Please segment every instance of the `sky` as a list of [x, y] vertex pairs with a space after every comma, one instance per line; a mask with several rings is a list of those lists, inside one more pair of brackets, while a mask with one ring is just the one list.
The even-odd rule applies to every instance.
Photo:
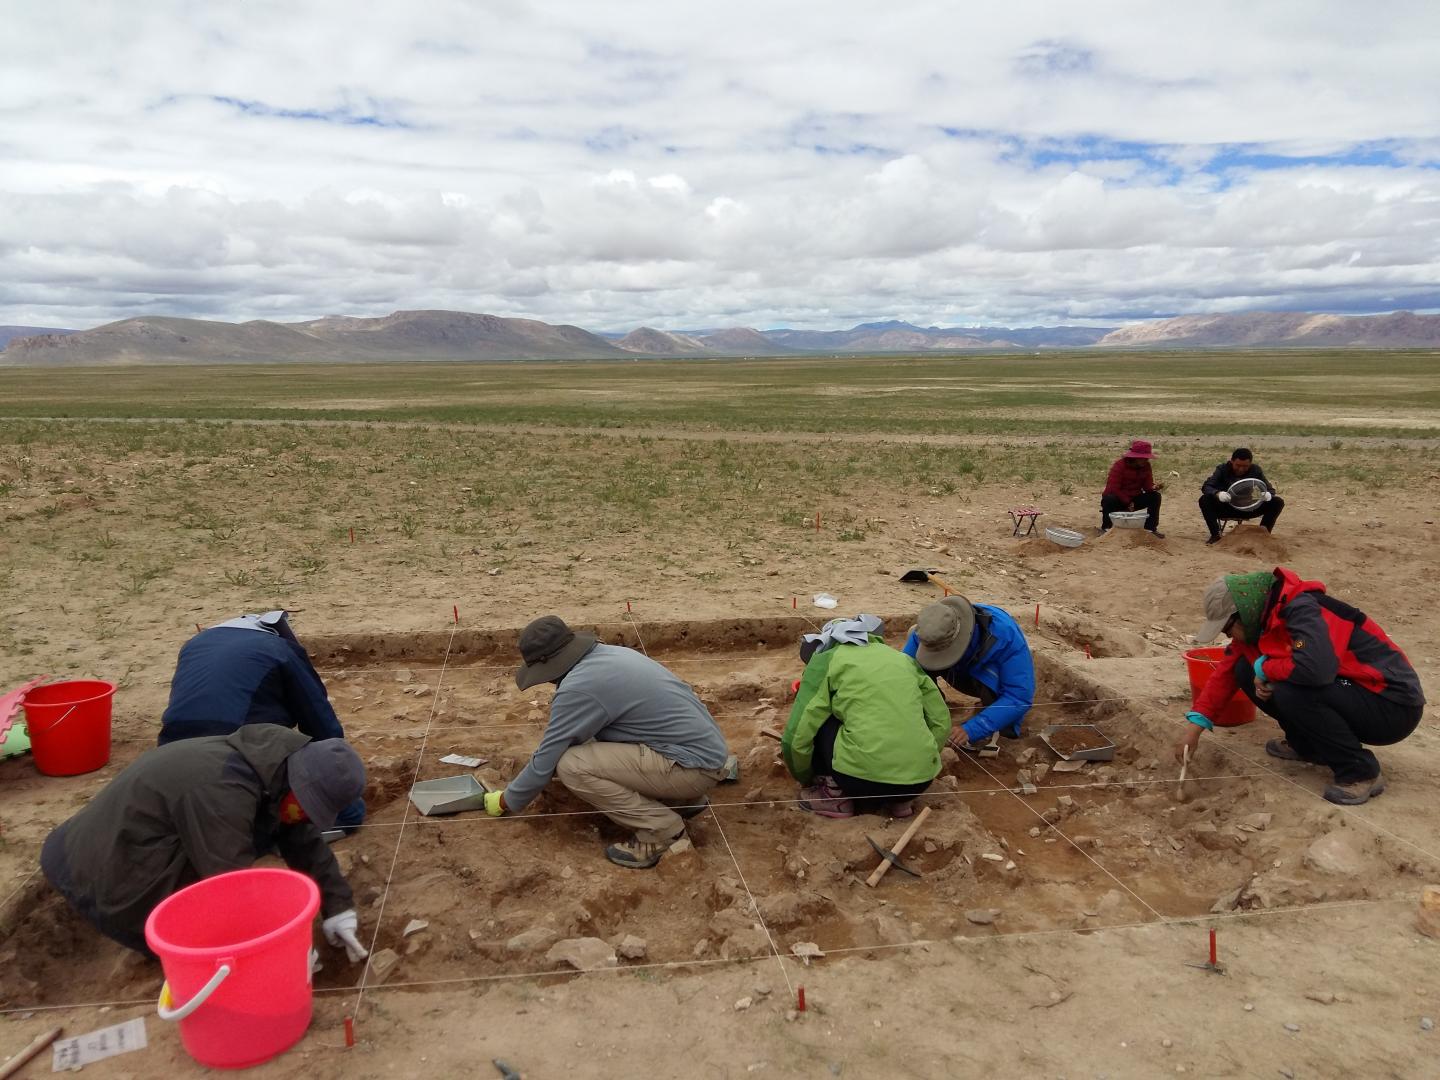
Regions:
[[891, 317], [925, 325], [1111, 325], [1183, 314], [1281, 309], [1361, 314], [1440, 307], [1440, 3], [1336, 0], [1003, 3], [729, 0], [725, 3], [312, 0], [301, 2], [48, 0], [7, 5], [0, 79], [0, 324], [82, 328], [145, 314], [287, 321], [428, 307], [483, 312], [607, 330], [736, 326], [834, 328]]

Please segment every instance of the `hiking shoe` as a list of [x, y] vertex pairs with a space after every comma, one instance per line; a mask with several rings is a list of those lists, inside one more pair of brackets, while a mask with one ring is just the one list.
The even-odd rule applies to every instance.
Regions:
[[1293, 761], [1307, 761], [1284, 739], [1271, 739], [1266, 742], [1264, 748], [1268, 755], [1282, 760]]
[[831, 777], [821, 776], [814, 785], [800, 789], [799, 809], [824, 817], [838, 819], [853, 818], [855, 814], [853, 801], [845, 796], [843, 792]]
[[682, 806], [674, 806], [670, 808], [684, 820], [690, 820], [702, 813], [710, 807], [710, 802], [708, 796], [704, 796], [697, 804]]
[[611, 862], [623, 867], [641, 869], [654, 867], [672, 844], [684, 835], [683, 829], [672, 838], [658, 842], [650, 842], [634, 837], [629, 841], [608, 846], [605, 851], [606, 858]]
[[1204, 543], [1209, 546], [1219, 543], [1222, 538], [1218, 533], [1210, 536]]
[[1380, 794], [1385, 790], [1385, 782], [1382, 774], [1371, 779], [1356, 781], [1344, 784], [1328, 784], [1323, 793], [1324, 798], [1333, 803], [1344, 805], [1359, 805]]
[[1097, 536], [1105, 536], [1112, 530], [1108, 527], [1102, 527], [1097, 530]]
[[888, 807], [889, 816], [895, 819], [906, 819], [914, 816], [914, 798], [891, 802]]
[[1158, 539], [1164, 539], [1165, 534], [1157, 529], [1150, 530], [1152, 535]]

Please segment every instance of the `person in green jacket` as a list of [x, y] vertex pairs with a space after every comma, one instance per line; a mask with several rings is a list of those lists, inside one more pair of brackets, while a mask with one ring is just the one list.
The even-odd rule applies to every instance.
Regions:
[[853, 620], [836, 620], [802, 643], [801, 655], [808, 660], [782, 740], [782, 755], [789, 771], [802, 785], [800, 808], [827, 818], [854, 817], [856, 799], [886, 810], [896, 818], [913, 814], [913, 798], [928, 788], [941, 769], [940, 755], [951, 730], [951, 715], [935, 683], [913, 659], [883, 643], [878, 617], [862, 615]]

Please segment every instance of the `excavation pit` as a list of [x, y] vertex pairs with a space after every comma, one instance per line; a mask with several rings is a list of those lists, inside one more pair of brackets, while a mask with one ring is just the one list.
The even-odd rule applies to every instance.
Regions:
[[[1037, 652], [1037, 703], [1019, 740], [1002, 739], [995, 759], [945, 753], [944, 771], [922, 800], [933, 811], [904, 854], [920, 882], [892, 872], [873, 890], [862, 882], [879, 861], [866, 836], [889, 848], [906, 825], [872, 811], [836, 822], [799, 811], [796, 786], [761, 729], [785, 726], [789, 685], [801, 672], [796, 646], [807, 621], [773, 620], [597, 627], [602, 641], [640, 645], [696, 688], [741, 762], [739, 780], [713, 790], [710, 809], [689, 822], [690, 850], [667, 855], [653, 871], [625, 870], [604, 860], [603, 846], [626, 835], [554, 781], [524, 814], [493, 819], [478, 811], [426, 819], [407, 804], [412, 782], [453, 777], [460, 769], [439, 759], [453, 752], [488, 759], [473, 775], [487, 787], [499, 787], [525, 763], [544, 730], [552, 688], [515, 688], [515, 631], [471, 635], [446, 657], [447, 633], [323, 639], [314, 650], [332, 699], [369, 771], [367, 826], [334, 848], [356, 894], [362, 937], [401, 956], [386, 987], [418, 990], [431, 981], [531, 974], [557, 979], [570, 969], [547, 955], [555, 942], [577, 937], [644, 939], [644, 951], [618, 964], [679, 965], [762, 957], [811, 941], [830, 955], [856, 949], [876, 958], [915, 942], [1031, 931], [1078, 931], [1227, 912], [1414, 893], [1429, 868], [1398, 843], [1344, 822], [1339, 812], [1271, 774], [1210, 749], [1191, 764], [1191, 801], [1175, 803], [1169, 725], [1116, 696], [1063, 653]], [[0, 1005], [64, 1003], [83, 985], [93, 1001], [145, 998], [159, 988], [159, 969], [94, 934], [37, 882], [23, 910], [0, 930]], [[1093, 724], [1116, 745], [1115, 760], [1060, 774], [1038, 733], [1048, 724]], [[316, 988], [339, 991], [356, 984], [362, 970], [325, 946]], [[1332, 861], [1314, 858], [1312, 846], [1328, 833], [1336, 837]], [[957, 720], [971, 713], [963, 698], [946, 689]], [[906, 619], [888, 619], [896, 643]], [[414, 919], [429, 925], [405, 936]]]

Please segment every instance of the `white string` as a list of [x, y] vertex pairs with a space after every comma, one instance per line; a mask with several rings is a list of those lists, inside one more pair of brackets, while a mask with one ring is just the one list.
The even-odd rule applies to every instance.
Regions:
[[782, 957], [745, 877], [743, 871], [723, 829], [718, 812], [711, 806], [711, 815], [734, 864], [742, 885], [749, 899], [751, 907], [763, 930], [786, 984], [788, 992], [793, 999], [794, 991]]
[[[386, 879], [369, 948], [369, 954], [373, 957], [383, 923], [383, 919], [389, 891], [401, 849], [405, 825], [409, 818], [411, 805], [408, 799], [404, 803], [402, 820], [398, 831], [392, 860]], [[358, 1018], [370, 971], [370, 963], [367, 959], [360, 981], [352, 1016]], [[421, 745], [412, 779], [412, 789], [418, 780], [429, 735], [429, 724]], [[442, 685], [450, 651], [450, 645], [458, 628], [458, 622], [452, 627], [444, 661], [441, 667], [437, 688]], [[432, 702], [431, 719], [433, 720], [438, 703], [438, 693]]]

